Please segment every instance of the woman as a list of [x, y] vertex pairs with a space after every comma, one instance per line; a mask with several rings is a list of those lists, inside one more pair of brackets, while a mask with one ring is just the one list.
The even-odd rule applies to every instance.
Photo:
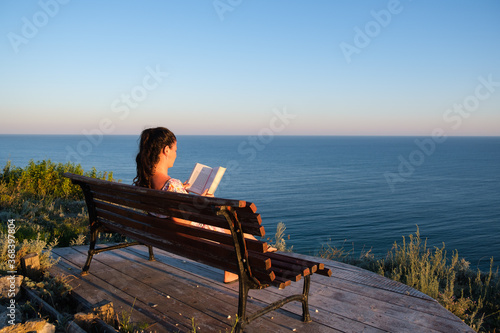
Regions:
[[[188, 194], [186, 188], [189, 184], [187, 182], [183, 183], [178, 179], [172, 178], [168, 175], [168, 169], [173, 166], [177, 155], [177, 140], [174, 134], [166, 128], [162, 127], [145, 129], [141, 135], [139, 147], [139, 152], [136, 157], [137, 171], [137, 175], [134, 179], [134, 185], [160, 190], [168, 191]], [[207, 225], [175, 218], [176, 222], [184, 223], [221, 232], [229, 233], [229, 230], [227, 230]], [[229, 283], [238, 279], [238, 275], [226, 271], [224, 277], [224, 282]]]
[[139, 147], [139, 152], [136, 157], [137, 171], [137, 175], [134, 180], [134, 185], [161, 190], [165, 190], [183, 193], [187, 193], [185, 188], [188, 184], [182, 184], [178, 179], [174, 179], [168, 176], [168, 169], [173, 166], [176, 158], [177, 144], [177, 140], [174, 134], [166, 128], [160, 127], [143, 130], [141, 135]]

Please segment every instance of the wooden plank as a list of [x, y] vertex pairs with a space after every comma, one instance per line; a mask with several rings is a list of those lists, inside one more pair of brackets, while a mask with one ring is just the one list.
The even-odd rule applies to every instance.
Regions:
[[[153, 219], [144, 221], [140, 215], [149, 216], [141, 212], [146, 212], [158, 214], [167, 217], [174, 217], [206, 224], [224, 229], [229, 229], [228, 223], [224, 217], [216, 215], [216, 212], [198, 212], [193, 210], [185, 211], [177, 209], [172, 209], [159, 204], [153, 205], [153, 202], [143, 203], [138, 203], [132, 204], [131, 202], [110, 198], [110, 202], [99, 201], [95, 201], [95, 206], [99, 209], [98, 212], [109, 212], [125, 216], [129, 218], [136, 219], [146, 222], [146, 221], [152, 225], [159, 223], [168, 223], [165, 218], [156, 220], [157, 222]], [[261, 237], [265, 235], [264, 229], [260, 224], [258, 220], [247, 219], [242, 221], [242, 229], [244, 233], [250, 234]], [[132, 209], [123, 207], [123, 205], [134, 208]], [[141, 197], [141, 200], [147, 200], [147, 198]], [[102, 199], [100, 195], [98, 198]]]
[[[296, 258], [292, 256], [288, 253], [280, 252], [269, 252], [264, 255], [272, 260], [276, 260], [294, 265], [301, 266], [305, 266], [310, 267], [313, 272], [314, 273], [319, 267], [319, 269], [323, 269], [324, 268], [324, 264], [316, 261], [313, 261], [301, 258]], [[313, 270], [312, 267], [317, 267]]]
[[[372, 272], [362, 269], [358, 267], [335, 261], [326, 259], [321, 259], [325, 264], [332, 268], [333, 276], [337, 276], [366, 285], [384, 289], [415, 297], [418, 297], [426, 300], [435, 301], [434, 299], [427, 295], [406, 285], [384, 277]], [[287, 255], [299, 258], [309, 258], [305, 255], [296, 253], [289, 253]]]
[[[343, 278], [333, 277], [335, 286], [338, 291], [347, 293], [358, 294], [374, 299], [377, 302], [385, 302], [402, 307], [410, 311], [425, 313], [431, 315], [436, 315], [451, 321], [456, 321], [458, 318], [448, 311], [444, 310], [435, 300], [426, 300], [397, 292], [390, 291], [386, 289], [363, 284], [353, 281], [346, 280]], [[327, 285], [321, 289], [328, 293], [329, 286]]]
[[[223, 220], [222, 226], [227, 227], [227, 223], [225, 219], [217, 214], [218, 208], [221, 205], [208, 204], [202, 201], [204, 197], [192, 195], [188, 195], [189, 200], [185, 199], [181, 201], [177, 200], [168, 200], [160, 197], [144, 196], [143, 194], [131, 193], [120, 191], [110, 191], [103, 187], [99, 192], [93, 192], [94, 198], [100, 200], [138, 209], [145, 211], [196, 221], [200, 218], [205, 218], [208, 222]], [[230, 211], [236, 212], [239, 221], [244, 224], [256, 228], [260, 227], [262, 220], [259, 214], [255, 213], [256, 208], [254, 204], [252, 207], [236, 207], [228, 206]]]
[[[191, 318], [196, 318], [197, 323], [205, 330], [210, 327], [223, 331], [230, 326], [230, 321], [226, 317], [227, 324], [213, 318], [205, 313], [196, 311], [192, 305], [175, 298], [169, 293], [164, 293], [161, 289], [150, 288], [142, 282], [141, 278], [146, 279], [151, 277], [133, 265], [123, 265], [124, 259], [117, 257], [110, 261], [122, 268], [118, 270], [101, 262], [103, 260], [96, 260], [95, 264], [99, 267], [97, 274], [90, 274], [82, 278], [78, 283], [87, 282], [88, 289], [78, 288], [74, 290], [85, 298], [90, 298], [90, 302], [97, 303], [100, 298], [110, 300], [119, 305], [116, 312], [129, 311], [133, 307], [132, 315], [136, 315], [134, 320], [154, 324], [151, 329], [159, 329], [164, 332], [175, 332], [179, 330], [183, 332], [190, 332], [191, 326]], [[181, 289], [184, 293], [187, 288], [181, 280], [174, 280], [163, 282], [164, 287], [173, 290]], [[76, 255], [66, 256], [72, 265], [78, 265], [83, 264], [83, 259], [81, 252]], [[107, 252], [99, 255], [99, 259], [109, 257]], [[138, 276], [130, 275], [133, 270]], [[103, 293], [103, 289], [110, 291]], [[123, 273], [125, 267], [129, 268]]]
[[[413, 331], [436, 331], [447, 332], [446, 330], [461, 332], [473, 332], [467, 325], [428, 296], [426, 298], [416, 297], [405, 292], [387, 290], [384, 285], [386, 280], [390, 283], [395, 282], [357, 267], [325, 259], [325, 264], [331, 267], [337, 267], [332, 271], [337, 272], [341, 270], [349, 272], [348, 277], [353, 277], [350, 273], [355, 272], [370, 277], [377, 276], [381, 278], [376, 284], [372, 283], [366, 285], [356, 281], [349, 281], [341, 276], [329, 278], [314, 274], [311, 278], [310, 306], [313, 320], [319, 320], [326, 325], [332, 321], [337, 329], [358, 332], [373, 329], [369, 322], [354, 322], [358, 317], [353, 315], [364, 316], [364, 312], [373, 312], [378, 309], [377, 306], [389, 304], [395, 305], [391, 313], [404, 321], [413, 320]], [[302, 284], [298, 283], [279, 291], [270, 287], [263, 292], [250, 291], [250, 295], [257, 299], [264, 297], [263, 301], [268, 302], [299, 292]], [[335, 301], [339, 294], [354, 295], [355, 301], [350, 305]], [[170, 264], [176, 264], [175, 257], [162, 251], [157, 251], [161, 259], [166, 261], [175, 260]], [[300, 314], [301, 308], [299, 304], [289, 303], [284, 309]], [[147, 251], [139, 247], [126, 249], [140, 254], [147, 259]], [[205, 267], [207, 271], [217, 271], [216, 269], [193, 262], [187, 261], [185, 265]], [[385, 319], [384, 310], [379, 310], [375, 313]], [[425, 323], [426, 319], [433, 322], [435, 326]], [[231, 285], [227, 287], [237, 290], [237, 286]], [[299, 255], [299, 257], [314, 259], [308, 256]], [[346, 310], [343, 316], [338, 310]], [[344, 328], [341, 323], [349, 323]], [[364, 276], [358, 279], [365, 282]], [[414, 313], [413, 317], [406, 315]], [[389, 321], [396, 319], [389, 317]], [[352, 328], [359, 324], [357, 329]], [[188, 269], [196, 269], [194, 266]], [[425, 324], [432, 328], [426, 328]], [[274, 298], [273, 294], [279, 295]], [[356, 297], [366, 297], [360, 299]]]
[[217, 198], [203, 197], [148, 189], [122, 184], [94, 179], [77, 175], [65, 174], [66, 176], [76, 179], [77, 184], [82, 184], [86, 183], [91, 185], [92, 192], [92, 196], [97, 199], [117, 203], [146, 211], [164, 215], [177, 217], [202, 223], [211, 224], [212, 221], [221, 221], [219, 227], [227, 227], [227, 223], [224, 219], [216, 220], [207, 219], [207, 215], [213, 218], [220, 218], [212, 207], [221, 206], [227, 206], [234, 207], [235, 211], [239, 212], [241, 216], [240, 221], [242, 223], [245, 233], [256, 235], [263, 237], [265, 233], [263, 228], [260, 227], [261, 220], [260, 214], [256, 214], [256, 208], [254, 204], [243, 201]]
[[161, 214], [169, 216], [173, 216], [185, 219], [194, 220], [198, 215], [208, 216], [212, 218], [218, 218], [217, 211], [216, 211], [213, 205], [205, 206], [198, 205], [195, 201], [196, 197], [191, 195], [189, 200], [178, 201], [155, 197], [123, 192], [113, 192], [109, 193], [103, 192], [107, 189], [103, 189], [99, 192], [92, 192], [95, 200], [98, 201], [108, 202], [152, 213]]
[[269, 252], [262, 255], [264, 257], [270, 258], [272, 263], [273, 267], [276, 267], [284, 269], [288, 269], [294, 271], [303, 271], [300, 273], [304, 276], [308, 275], [317, 271], [318, 263], [313, 262], [304, 260], [298, 260], [289, 257], [281, 253]]
[[[161, 218], [130, 210], [125, 208], [102, 203], [96, 203], [97, 212], [98, 216], [110, 221], [125, 225], [147, 233], [156, 235], [167, 238], [173, 233], [180, 233], [200, 238], [208, 239], [222, 244], [233, 245], [233, 240], [228, 229], [224, 229], [228, 233], [223, 233], [182, 223], [178, 223], [168, 218]], [[264, 252], [267, 248], [267, 243], [256, 240], [248, 239], [246, 243], [249, 250], [260, 252]]]
[[[300, 303], [294, 302], [286, 306], [287, 313], [291, 309], [294, 317], [283, 317], [281, 314], [285, 309], [270, 313], [273, 321], [279, 321], [284, 320], [291, 329], [295, 328], [301, 332], [309, 330], [313, 332], [330, 332], [340, 330], [347, 332], [383, 332], [376, 328], [338, 315], [334, 313], [331, 313], [324, 309], [314, 307], [314, 304], [310, 303], [311, 313], [313, 320], [313, 324], [321, 324], [313, 329], [307, 326], [310, 324], [305, 324], [300, 321], [302, 310]], [[250, 290], [251, 301], [259, 300], [268, 304], [287, 296], [292, 292], [284, 293], [273, 288], [256, 291]], [[298, 283], [293, 288], [293, 293], [301, 293], [302, 283]], [[142, 252], [145, 259], [146, 252], [139, 247], [127, 249], [127, 251]], [[237, 290], [237, 284], [226, 285], [226, 288], [232, 288], [236, 294]], [[163, 250], [159, 253], [159, 260], [167, 260], [163, 255]], [[274, 297], [267, 298], [272, 289]], [[201, 265], [191, 261], [190, 265]], [[206, 270], [211, 270], [211, 267], [207, 267]], [[189, 268], [190, 271], [196, 268]], [[165, 254], [170, 257], [170, 253]], [[319, 313], [314, 311], [319, 309]], [[253, 323], [248, 327], [252, 327]], [[190, 263], [188, 261], [186, 265]], [[288, 286], [285, 290], [289, 288]], [[289, 331], [290, 329], [285, 330]]]
[[[399, 302], [398, 306], [393, 313], [405, 313], [405, 311], [411, 311], [416, 312], [420, 317], [420, 313], [431, 315], [426, 320], [435, 316], [444, 318], [448, 322], [444, 322], [445, 329], [452, 328], [449, 323], [458, 324], [458, 331], [467, 331], [468, 328], [457, 318], [443, 308], [436, 302], [432, 299], [426, 300], [408, 295], [404, 294], [400, 294], [396, 298], [393, 292], [377, 287], [360, 285], [358, 282], [349, 281], [339, 278], [334, 280], [314, 275], [311, 287], [311, 307], [316, 302], [314, 295], [319, 294], [324, 295], [327, 290], [325, 287], [331, 288], [335, 287], [330, 296], [334, 297], [333, 294], [340, 292], [350, 294], [357, 294], [371, 298], [370, 302], [366, 299], [364, 303], [368, 304], [381, 302], [384, 303], [392, 303], [395, 299]], [[285, 294], [288, 295], [298, 291], [293, 289], [300, 288], [301, 285], [285, 289]], [[364, 302], [354, 302], [351, 310], [345, 313], [356, 312], [357, 305]], [[352, 270], [372, 276], [373, 273], [359, 269], [355, 267]], [[331, 303], [327, 293], [323, 302], [327, 304]], [[338, 303], [338, 308], [343, 308], [342, 303]], [[338, 268], [349, 267], [344, 264]], [[271, 293], [274, 289], [265, 290]], [[332, 262], [327, 264], [331, 266]], [[340, 284], [340, 288], [336, 288]], [[440, 322], [437, 326], [441, 326]], [[429, 311], [424, 311], [429, 308]]]
[[[327, 279], [321, 276], [313, 275], [311, 285], [310, 304], [323, 304], [338, 315], [359, 320], [368, 325], [375, 325], [379, 328], [390, 331], [391, 327], [397, 331], [410, 331], [414, 330], [430, 332], [473, 332], [456, 317], [452, 318], [447, 315], [448, 311], [432, 300], [419, 300], [426, 303], [422, 308], [423, 312], [411, 307], [416, 299], [411, 296], [386, 292], [382, 297], [379, 289], [371, 286], [361, 285], [356, 282], [344, 280], [338, 280], [334, 277]], [[289, 296], [297, 291], [297, 286], [293, 285], [282, 292]], [[393, 302], [394, 297], [400, 300], [399, 305]], [[348, 289], [339, 288], [339, 283], [343, 287], [350, 285]], [[361, 313], [363, 317], [359, 315], [351, 316]], [[384, 317], [379, 317], [382, 312]], [[271, 289], [270, 293], [275, 291]]]
[[[209, 331], [219, 332], [219, 328], [212, 323], [214, 318], [229, 325], [231, 321], [228, 317], [234, 318], [237, 310], [238, 294], [229, 290], [224, 284], [200, 277], [196, 277], [190, 272], [181, 271], [177, 268], [173, 268], [158, 262], [149, 262], [125, 249], [115, 251], [99, 254], [97, 260], [100, 264], [118, 271], [123, 269], [123, 263], [125, 259], [128, 263], [127, 275], [139, 281], [142, 294], [149, 288], [153, 288], [159, 293], [169, 296], [164, 306], [171, 308], [182, 303], [195, 309], [190, 312], [186, 309], [181, 310], [185, 317], [191, 316], [195, 318], [197, 325], [211, 326]], [[282, 330], [282, 323], [277, 326], [264, 320], [260, 324], [256, 321], [251, 326], [253, 330], [244, 330], [249, 332], [276, 331]], [[257, 311], [263, 304], [257, 302], [249, 301], [249, 311]], [[209, 315], [212, 319], [201, 317], [200, 312]], [[109, 270], [103, 273], [103, 277], [110, 274]], [[83, 263], [83, 259], [73, 258], [75, 260]], [[155, 309], [162, 309], [159, 303]], [[102, 273], [97, 272], [97, 277]], [[159, 275], [160, 270], [163, 274]]]
[[21, 264], [22, 270], [24, 275], [29, 277], [30, 279], [35, 280], [39, 278], [41, 274], [40, 271], [39, 254], [37, 253], [29, 253], [21, 258]]
[[[236, 272], [238, 271], [236, 263], [237, 262], [235, 252], [233, 247], [201, 239], [198, 239], [180, 234], [172, 234], [168, 239], [159, 237], [155, 237], [151, 235], [143, 235], [140, 231], [111, 223], [104, 224], [108, 229], [128, 236], [133, 239], [143, 243], [149, 245], [175, 253], [179, 254], [191, 259], [211, 265], [221, 269]], [[252, 260], [252, 265], [263, 270], [267, 270], [270, 265], [267, 258], [261, 260], [257, 258]]]
[[[58, 249], [53, 250], [62, 258], [57, 265], [50, 268], [51, 274], [55, 276], [72, 276], [74, 279], [67, 279], [69, 285], [73, 288], [72, 292], [84, 297], [91, 304], [95, 304], [103, 300], [113, 301], [115, 312], [119, 315], [124, 311], [130, 313], [132, 322], [148, 323], [152, 329], [154, 328], [158, 333], [163, 332], [171, 332], [175, 331], [179, 328], [184, 331], [188, 331], [190, 326], [183, 324], [179, 317], [176, 311], [167, 312], [159, 311], [148, 304], [136, 299], [136, 296], [116, 287], [113, 283], [118, 279], [124, 279], [125, 282], [134, 283], [126, 276], [110, 274], [110, 270], [103, 269], [103, 274], [107, 274], [107, 279], [101, 279], [89, 274], [87, 278], [74, 273], [79, 271], [79, 264], [71, 261], [74, 257], [67, 251], [58, 251]], [[81, 253], [76, 252], [79, 257]]]
[[[382, 330], [351, 318], [346, 317], [330, 311], [329, 307], [318, 306], [310, 301], [311, 315], [313, 319], [313, 323], [321, 324], [321, 327], [315, 327], [316, 331], [312, 330], [312, 332], [328, 332], [340, 330], [344, 332], [382, 332]], [[253, 290], [250, 291], [251, 301], [260, 301], [268, 304], [283, 298], [292, 294], [301, 293], [302, 283], [299, 282], [283, 290], [279, 290], [272, 288], [257, 291]], [[300, 322], [300, 318], [302, 311], [300, 303], [294, 302], [285, 306], [285, 308], [270, 314], [274, 321], [284, 320], [289, 324], [292, 329], [295, 328], [301, 332], [306, 329], [308, 324], [304, 324]], [[171, 254], [163, 251], [158, 251], [158, 260], [170, 262], [169, 264], [176, 265], [180, 262], [187, 266], [184, 268], [192, 271], [199, 270], [198, 274], [208, 274], [212, 276], [218, 271], [219, 275], [221, 272], [213, 268], [179, 258], [175, 259]], [[127, 251], [141, 253], [141, 257], [146, 259], [147, 251], [140, 247], [126, 248]], [[285, 310], [295, 314], [293, 318], [283, 317], [276, 312], [285, 311]], [[226, 288], [232, 288], [236, 294], [238, 288], [237, 284], [225, 285]], [[254, 325], [250, 324], [249, 328]]]

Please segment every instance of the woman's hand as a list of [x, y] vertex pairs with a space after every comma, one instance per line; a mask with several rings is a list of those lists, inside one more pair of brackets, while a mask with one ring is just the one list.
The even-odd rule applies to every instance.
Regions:
[[202, 194], [202, 196], [210, 197], [214, 197], [214, 194], [208, 193], [208, 189], [206, 189]]

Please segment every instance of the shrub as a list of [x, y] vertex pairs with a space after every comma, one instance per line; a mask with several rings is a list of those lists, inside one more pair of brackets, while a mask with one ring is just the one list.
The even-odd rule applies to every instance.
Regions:
[[418, 227], [415, 235], [409, 235], [408, 240], [404, 236], [401, 244], [395, 242], [393, 247], [384, 259], [376, 259], [371, 253], [362, 251], [359, 258], [353, 255], [354, 251], [346, 251], [343, 247], [339, 249], [330, 245], [324, 245], [318, 255], [326, 259], [337, 260], [379, 273], [379, 274], [412, 287], [438, 300], [440, 304], [460, 318], [473, 329], [478, 332], [497, 332], [500, 327], [500, 282], [498, 271], [493, 272], [493, 258], [491, 259], [489, 273], [484, 273], [479, 270], [475, 272], [469, 268], [469, 264], [465, 259], [459, 258], [457, 250], [448, 258], [444, 243], [441, 248], [428, 249], [426, 240], [421, 239]]
[[24, 195], [31, 195], [37, 198], [44, 197], [80, 200], [84, 199], [78, 186], [72, 184], [71, 180], [62, 176], [63, 173], [68, 172], [100, 179], [113, 180], [113, 173], [99, 172], [93, 167], [90, 172], [84, 172], [80, 164], [68, 163], [64, 164], [60, 163], [54, 163], [49, 160], [38, 161], [36, 164], [32, 159], [24, 169], [18, 167], [12, 166], [9, 160], [0, 175], [0, 184], [17, 193]]
[[285, 225], [283, 222], [279, 222], [277, 226], [277, 229], [275, 234], [274, 239], [269, 239], [267, 240], [271, 243], [268, 245], [277, 249], [277, 251], [292, 252], [293, 246], [289, 247], [286, 246], [286, 243], [284, 233], [286, 229]]
[[475, 273], [469, 269], [469, 263], [463, 259], [459, 259], [457, 250], [448, 258], [444, 243], [441, 248], [429, 249], [426, 242], [421, 239], [418, 228], [415, 235], [409, 235], [409, 242], [403, 237], [402, 245], [395, 244], [385, 259], [379, 261], [378, 273], [392, 279], [403, 283], [423, 292], [436, 299], [446, 308], [460, 318], [473, 329], [479, 332], [485, 330], [497, 330], [500, 326], [500, 285], [498, 271], [493, 274], [493, 257], [491, 261], [490, 270], [486, 275], [479, 270]]
[[[32, 253], [38, 253], [39, 256], [40, 270], [45, 271], [58, 262], [58, 259], [53, 259], [51, 256], [51, 252], [54, 247], [57, 246], [57, 239], [49, 244], [46, 240], [40, 239], [40, 235], [39, 233], [35, 239], [28, 240], [26, 239], [17, 243], [15, 247], [15, 262], [17, 266], [15, 270], [20, 271], [20, 259], [26, 255]], [[8, 233], [0, 232], [0, 272], [5, 275], [7, 271], [12, 271], [11, 267], [8, 267]]]
[[[99, 172], [93, 167], [89, 172], [84, 172], [81, 166], [70, 163], [53, 163], [49, 159], [35, 163], [32, 161], [24, 168], [12, 166], [9, 160], [0, 174], [0, 216], [2, 220], [16, 219], [16, 239], [20, 242], [26, 240], [44, 239], [48, 244], [58, 238], [59, 246], [69, 246], [72, 240], [88, 232], [88, 218], [82, 192], [79, 186], [72, 184], [70, 179], [62, 176], [63, 172], [68, 172], [113, 181], [113, 173]], [[6, 232], [6, 225], [1, 225], [0, 231]]]

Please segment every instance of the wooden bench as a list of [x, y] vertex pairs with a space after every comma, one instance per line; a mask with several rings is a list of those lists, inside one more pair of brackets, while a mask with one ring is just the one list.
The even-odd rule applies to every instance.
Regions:
[[[241, 330], [251, 321], [292, 301], [301, 301], [303, 310], [302, 318], [304, 322], [311, 322], [308, 307], [308, 298], [310, 283], [310, 275], [314, 273], [331, 276], [331, 270], [326, 268], [320, 263], [295, 258], [282, 253], [267, 252], [268, 245], [262, 241], [245, 238], [243, 233], [261, 237], [266, 234], [255, 205], [245, 201], [205, 197], [161, 191], [65, 173], [64, 176], [71, 179], [74, 184], [80, 185], [83, 191], [88, 209], [90, 228], [90, 246], [87, 259], [82, 271], [82, 276], [88, 273], [93, 255], [101, 252], [141, 244], [149, 247], [149, 260], [154, 260], [153, 246], [220, 269], [238, 274], [239, 278], [239, 295], [237, 332]], [[246, 313], [247, 296], [250, 289], [262, 289], [272, 285], [281, 289], [303, 278], [303, 293], [284, 298], [269, 305], [250, 315]], [[135, 241], [96, 249], [97, 234], [102, 231], [113, 232], [126, 236]], [[172, 219], [158, 216], [176, 217], [229, 230], [227, 234], [188, 224], [177, 223]]]

